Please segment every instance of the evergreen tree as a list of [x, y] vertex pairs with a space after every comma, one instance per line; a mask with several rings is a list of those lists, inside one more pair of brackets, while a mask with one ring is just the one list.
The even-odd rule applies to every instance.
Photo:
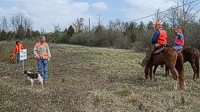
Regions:
[[71, 24], [68, 29], [67, 34], [68, 35], [71, 37], [74, 33], [75, 31], [73, 27], [72, 26]]
[[21, 39], [24, 38], [25, 34], [25, 33], [24, 29], [22, 25], [19, 25], [16, 37], [17, 39]]
[[26, 36], [27, 38], [31, 38], [31, 30], [28, 28], [26, 32]]
[[0, 40], [6, 40], [6, 38], [7, 34], [6, 34], [5, 30], [2, 30], [0, 33]]
[[152, 21], [149, 21], [148, 25], [147, 23], [147, 29], [149, 30], [153, 30], [154, 29], [154, 25]]
[[143, 31], [145, 29], [145, 25], [144, 22], [141, 21], [139, 26], [137, 27], [139, 27], [139, 31]]

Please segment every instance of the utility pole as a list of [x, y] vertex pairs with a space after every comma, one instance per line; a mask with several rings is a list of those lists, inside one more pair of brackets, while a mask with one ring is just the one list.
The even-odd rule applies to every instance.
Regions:
[[90, 31], [90, 17], [89, 19], [89, 33]]

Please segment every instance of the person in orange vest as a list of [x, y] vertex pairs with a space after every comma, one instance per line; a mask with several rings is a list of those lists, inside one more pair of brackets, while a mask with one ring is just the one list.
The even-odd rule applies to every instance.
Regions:
[[40, 74], [42, 74], [43, 70], [42, 72], [42, 68], [45, 68], [43, 69], [44, 71], [44, 81], [47, 81], [48, 79], [48, 61], [50, 61], [51, 55], [49, 46], [45, 41], [45, 36], [41, 36], [40, 38], [40, 42], [37, 42], [34, 47], [34, 56], [37, 60], [38, 72]]
[[182, 33], [182, 30], [181, 29], [177, 29], [177, 31], [174, 30], [176, 36], [175, 39], [175, 44], [173, 46], [174, 49], [179, 50], [183, 48], [184, 46], [184, 37]]
[[20, 50], [24, 49], [24, 46], [19, 42], [21, 41], [16, 41], [16, 44], [14, 49], [12, 53], [12, 54], [16, 54], [17, 53], [16, 57], [17, 55], [17, 63], [20, 63], [21, 65], [22, 61], [21, 59], [20, 61]]
[[148, 62], [150, 59], [152, 54], [155, 50], [156, 47], [163, 47], [161, 46], [165, 47], [167, 43], [167, 39], [168, 39], [167, 33], [166, 31], [162, 29], [162, 24], [160, 22], [156, 22], [155, 27], [156, 30], [154, 34], [153, 33], [152, 41], [151, 39], [152, 44], [150, 48], [147, 52], [145, 57], [142, 62], [143, 63], [138, 63], [143, 67], [145, 67]]

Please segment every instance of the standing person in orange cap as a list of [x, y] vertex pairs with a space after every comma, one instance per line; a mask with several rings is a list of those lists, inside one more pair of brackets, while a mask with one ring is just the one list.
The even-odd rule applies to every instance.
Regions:
[[152, 42], [151, 40], [152, 44], [149, 50], [147, 51], [146, 56], [143, 60], [142, 63], [138, 63], [143, 67], [145, 67], [148, 62], [150, 59], [153, 52], [154, 52], [156, 47], [166, 46], [168, 37], [167, 34], [167, 32], [166, 31], [162, 29], [162, 24], [160, 22], [156, 22], [155, 26], [155, 30], [156, 30], [154, 34], [153, 33]]
[[175, 43], [173, 47], [174, 48], [177, 50], [179, 50], [183, 48], [184, 46], [184, 37], [182, 33], [182, 30], [181, 29], [177, 29], [177, 31], [173, 30], [175, 31], [176, 38], [175, 36]]
[[14, 49], [12, 53], [12, 54], [16, 54], [17, 52], [17, 63], [20, 63], [21, 65], [22, 61], [20, 61], [20, 50], [24, 49], [24, 46], [19, 42], [21, 41], [16, 41], [16, 44]]

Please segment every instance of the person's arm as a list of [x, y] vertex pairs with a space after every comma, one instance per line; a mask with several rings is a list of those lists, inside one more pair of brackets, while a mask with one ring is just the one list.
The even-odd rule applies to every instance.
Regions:
[[16, 45], [12, 53], [13, 54], [17, 52]]
[[24, 49], [23, 43], [22, 45], [22, 49]]
[[156, 44], [158, 42], [158, 38], [160, 34], [160, 33], [161, 32], [157, 31], [153, 34], [152, 40], [152, 44]]
[[51, 58], [51, 55], [49, 45], [47, 47], [48, 58]]
[[39, 57], [37, 53], [37, 49], [35, 44], [34, 49], [34, 57], [38, 58]]
[[184, 38], [182, 34], [177, 32], [177, 35], [179, 40], [183, 40], [183, 38]]

